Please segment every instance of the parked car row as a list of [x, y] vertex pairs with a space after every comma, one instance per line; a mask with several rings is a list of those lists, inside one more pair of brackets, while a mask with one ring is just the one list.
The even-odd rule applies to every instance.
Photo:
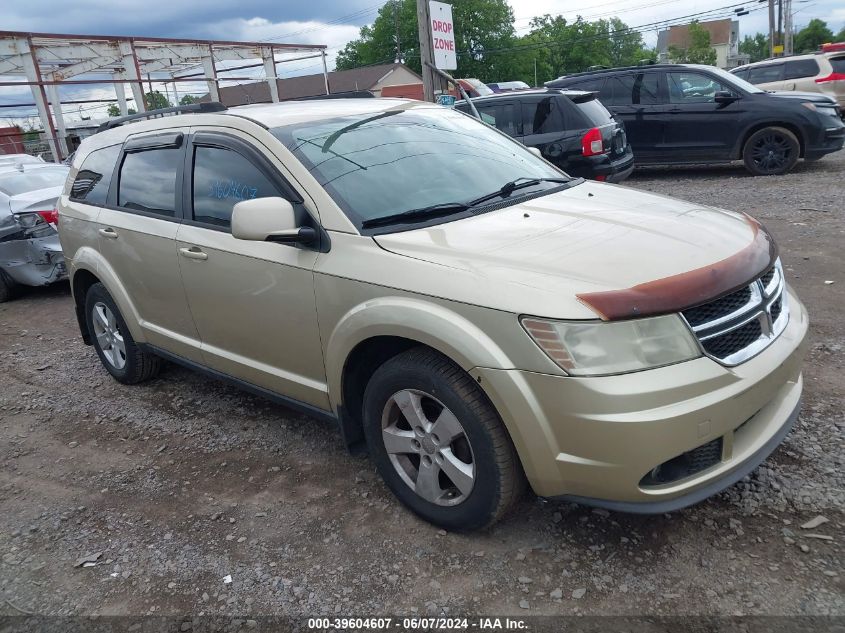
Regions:
[[[753, 175], [774, 175], [788, 173], [801, 158], [811, 162], [842, 148], [845, 143], [845, 128], [840, 107], [831, 97], [818, 93], [764, 91], [736, 75], [711, 66], [671, 64], [597, 70], [569, 75], [547, 83], [547, 91], [521, 90], [472, 99], [483, 120], [531, 147], [537, 147], [544, 157], [570, 173], [618, 183], [630, 173], [634, 164], [704, 164], [741, 160]], [[458, 102], [455, 107], [469, 113], [469, 104]]]
[[69, 174], [69, 167], [46, 162], [27, 155], [0, 155], [0, 303], [11, 297], [18, 286], [38, 286], [47, 285], [66, 278], [67, 273], [56, 228], [58, 220], [56, 203]]

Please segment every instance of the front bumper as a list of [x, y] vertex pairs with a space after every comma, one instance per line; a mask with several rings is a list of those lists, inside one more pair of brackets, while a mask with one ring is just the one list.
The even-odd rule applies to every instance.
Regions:
[[[576, 501], [631, 512], [664, 512], [700, 501], [737, 481], [760, 463], [784, 438], [797, 414], [802, 389], [801, 366], [806, 347], [807, 313], [797, 297], [789, 290], [790, 321], [785, 330], [766, 350], [739, 366], [727, 368], [706, 357], [649, 371], [613, 376], [589, 378], [564, 377], [513, 370], [475, 369], [474, 373], [500, 413], [511, 434], [532, 487], [539, 496], [568, 498]], [[641, 482], [655, 467], [718, 439], [721, 451], [714, 464], [691, 475], [659, 485], [646, 485]]]
[[805, 158], [814, 159], [820, 158], [830, 153], [841, 150], [845, 144], [845, 125], [841, 122], [837, 122], [838, 124], [831, 127], [829, 123], [819, 144], [808, 146], [805, 150]]

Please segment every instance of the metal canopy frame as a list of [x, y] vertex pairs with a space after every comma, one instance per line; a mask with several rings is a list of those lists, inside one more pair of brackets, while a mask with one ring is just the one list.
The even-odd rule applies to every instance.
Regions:
[[[10, 76], [16, 80], [0, 81], [0, 87], [29, 86], [51, 149], [56, 160], [62, 160], [68, 153], [65, 127], [58, 90], [59, 85], [110, 84], [114, 86], [121, 115], [128, 115], [125, 83], [130, 85], [137, 112], [148, 110], [144, 94], [144, 82], [172, 84], [177, 106], [179, 99], [176, 84], [206, 81], [211, 101], [219, 101], [219, 85], [221, 81], [262, 80], [258, 77], [217, 76], [232, 70], [263, 66], [272, 101], [279, 102], [276, 64], [321, 56], [327, 95], [328, 87], [325, 45], [297, 44], [93, 35], [78, 35], [0, 31], [0, 76]], [[218, 62], [224, 62], [261, 59], [261, 63], [242, 65], [231, 68], [218, 68]], [[292, 59], [276, 59], [277, 53], [311, 53]], [[84, 79], [89, 74], [108, 74], [110, 79]]]

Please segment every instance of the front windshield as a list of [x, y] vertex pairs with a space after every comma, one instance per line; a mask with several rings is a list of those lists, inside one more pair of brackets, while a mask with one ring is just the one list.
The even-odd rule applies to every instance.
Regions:
[[718, 75], [725, 83], [741, 89], [749, 93], [763, 93], [765, 91], [735, 74], [731, 73], [719, 68], [713, 67], [707, 67], [707, 70]]
[[[530, 152], [520, 143], [466, 115], [450, 109], [423, 104], [404, 104], [386, 111], [359, 113], [275, 128], [271, 131], [305, 166], [359, 229], [364, 221], [431, 206], [472, 200], [498, 190], [510, 181], [522, 178], [567, 178], [564, 174]], [[551, 187], [551, 183], [541, 183], [538, 187]], [[519, 195], [531, 190], [519, 190]]]

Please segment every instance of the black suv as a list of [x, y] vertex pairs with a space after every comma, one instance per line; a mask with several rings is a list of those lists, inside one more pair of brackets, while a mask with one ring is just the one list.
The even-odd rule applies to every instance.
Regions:
[[[528, 146], [537, 148], [544, 157], [571, 175], [609, 182], [620, 182], [629, 176], [634, 166], [634, 156], [627, 141], [624, 128], [596, 98], [594, 92], [542, 89], [515, 92], [479, 97], [472, 100], [482, 120], [494, 126]], [[468, 102], [460, 101], [454, 107], [466, 113], [471, 112]]]
[[622, 119], [639, 164], [665, 164], [723, 162], [742, 159], [750, 172], [756, 175], [784, 174], [793, 168], [799, 157], [814, 161], [843, 147], [845, 130], [837, 104], [824, 95], [789, 93], [788, 97], [764, 91], [734, 75], [712, 66], [673, 64], [656, 64], [573, 74], [547, 83], [549, 87], [595, 91], [609, 110]]

